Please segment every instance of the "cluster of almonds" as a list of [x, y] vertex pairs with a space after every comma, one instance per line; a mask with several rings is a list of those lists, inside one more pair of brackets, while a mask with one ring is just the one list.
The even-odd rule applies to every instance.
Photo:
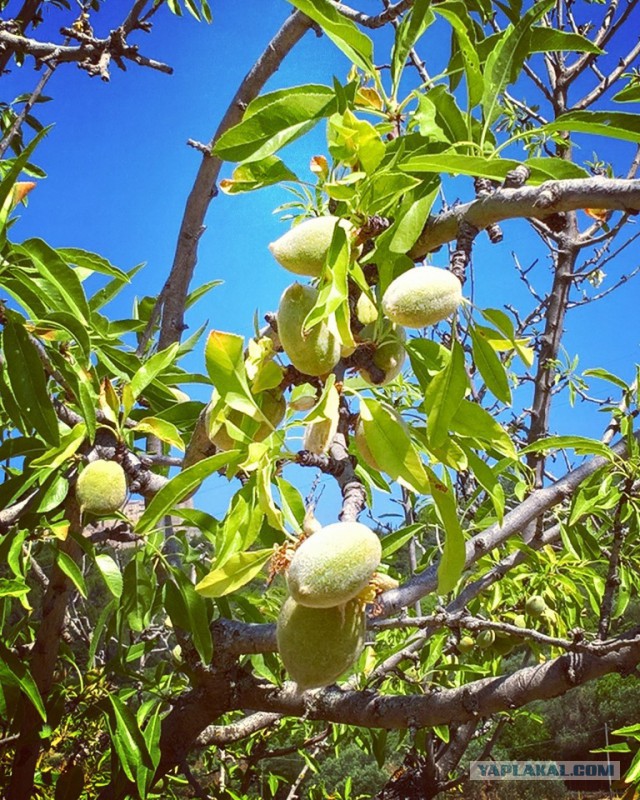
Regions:
[[282, 606], [277, 625], [278, 650], [288, 673], [301, 690], [329, 685], [355, 663], [363, 650], [365, 637], [365, 603], [371, 599], [370, 586], [381, 560], [381, 545], [378, 536], [363, 524], [356, 522], [339, 522], [321, 528], [304, 540], [294, 553], [286, 574], [289, 595]]
[[[364, 292], [357, 301], [356, 314], [362, 329], [356, 333], [356, 341], [370, 345], [374, 350], [372, 361], [380, 376], [375, 382], [366, 367], [360, 368], [360, 375], [370, 383], [384, 384], [396, 377], [400, 371], [405, 357], [405, 327], [420, 328], [435, 324], [453, 314], [462, 301], [461, 283], [449, 270], [429, 266], [412, 268], [402, 274], [388, 286], [381, 300], [381, 306], [385, 319], [380, 322], [376, 303]], [[315, 376], [325, 375], [333, 369], [341, 358], [348, 355], [331, 320], [325, 320], [306, 333], [303, 328], [304, 321], [318, 300], [318, 290], [312, 286], [294, 283], [285, 290], [281, 298], [277, 315], [279, 336], [284, 350], [294, 366], [304, 374]], [[357, 229], [348, 221], [331, 215], [307, 219], [293, 228], [268, 247], [274, 257], [283, 267], [296, 274], [318, 279], [322, 273], [336, 225], [342, 227], [349, 238], [355, 238]]]

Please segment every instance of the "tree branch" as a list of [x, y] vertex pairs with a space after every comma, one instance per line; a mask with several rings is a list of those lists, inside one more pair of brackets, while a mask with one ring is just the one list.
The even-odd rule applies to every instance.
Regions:
[[[163, 349], [180, 340], [185, 327], [184, 320], [186, 298], [197, 260], [198, 242], [204, 230], [204, 219], [210, 203], [217, 191], [216, 184], [223, 161], [216, 156], [204, 155], [185, 208], [171, 271], [157, 301], [162, 307], [162, 318], [158, 349]], [[259, 93], [268, 79], [277, 71], [284, 58], [314, 23], [301, 12], [295, 11], [285, 22], [243, 80], [216, 131], [209, 146], [211, 150], [223, 133], [241, 120], [246, 107]]]
[[172, 74], [172, 68], [164, 63], [153, 60], [139, 54], [137, 45], [129, 45], [125, 40], [125, 34], [121, 27], [110, 33], [107, 38], [101, 39], [85, 36], [79, 45], [73, 46], [39, 41], [12, 33], [5, 29], [0, 29], [0, 49], [6, 47], [23, 55], [31, 56], [37, 61], [43, 63], [77, 63], [79, 67], [85, 70], [92, 76], [98, 75], [105, 81], [109, 80], [109, 64], [112, 58], [116, 61], [128, 60], [142, 66], [146, 66], [167, 74]]
[[[53, 567], [42, 605], [42, 619], [38, 628], [30, 659], [30, 673], [44, 702], [53, 684], [53, 675], [58, 655], [65, 615], [70, 596], [74, 588], [71, 580], [56, 562]], [[20, 700], [21, 706], [15, 717], [20, 721], [20, 737], [16, 745], [7, 800], [19, 800], [31, 796], [34, 774], [41, 747], [40, 731], [41, 719], [33, 703], [23, 695]], [[70, 523], [70, 532], [67, 538], [60, 546], [60, 550], [75, 561], [79, 559], [82, 551], [70, 533], [81, 531], [80, 510], [71, 495], [67, 500], [67, 518]]]
[[408, 255], [416, 261], [446, 243], [455, 240], [461, 223], [465, 221], [481, 231], [494, 223], [514, 218], [532, 218], [542, 220], [554, 214], [586, 208], [597, 208], [634, 212], [640, 209], [640, 180], [611, 179], [596, 177], [592, 178], [545, 182], [539, 186], [514, 189], [499, 188], [492, 194], [452, 208], [439, 215], [429, 218], [419, 238]]
[[[501, 525], [497, 523], [469, 539], [466, 544], [465, 568], [469, 567], [483, 555], [505, 542], [510, 536], [520, 533], [542, 514], [572, 495], [576, 488], [599, 468], [611, 462], [602, 456], [592, 458], [551, 485], [535, 491], [515, 508], [506, 514]], [[379, 598], [380, 616], [388, 616], [436, 590], [438, 583], [437, 572], [440, 563], [436, 563], [398, 588], [387, 591]], [[610, 449], [613, 455], [624, 458], [627, 453], [627, 444], [622, 441]], [[640, 432], [635, 436], [640, 439]]]
[[590, 654], [564, 655], [540, 665], [521, 669], [510, 675], [486, 678], [456, 689], [440, 689], [421, 695], [397, 696], [383, 696], [371, 691], [353, 691], [332, 687], [318, 691], [295, 692], [290, 684], [280, 690], [256, 684], [239, 687], [239, 701], [241, 706], [314, 720], [348, 724], [369, 728], [402, 729], [464, 722], [521, 707], [535, 700], [548, 699], [562, 694], [575, 686], [613, 672], [624, 674], [634, 673], [640, 660], [640, 640], [602, 656]]

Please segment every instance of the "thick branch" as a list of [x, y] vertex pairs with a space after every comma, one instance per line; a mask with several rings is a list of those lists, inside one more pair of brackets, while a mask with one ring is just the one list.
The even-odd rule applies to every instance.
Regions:
[[[58, 564], [54, 564], [42, 605], [42, 620], [37, 632], [30, 660], [31, 675], [45, 703], [52, 686], [66, 610], [74, 586]], [[21, 800], [32, 795], [34, 773], [41, 746], [41, 740], [39, 734], [42, 721], [34, 705], [23, 695], [21, 699], [21, 708], [16, 717], [20, 722], [20, 737], [16, 745], [12, 769], [12, 775], [6, 800]], [[67, 508], [71, 530], [81, 531], [80, 512], [75, 500], [68, 499]], [[75, 561], [81, 556], [81, 549], [70, 534], [59, 548]]]
[[239, 701], [241, 706], [315, 720], [386, 729], [401, 729], [459, 723], [521, 707], [535, 700], [548, 699], [562, 694], [575, 686], [613, 672], [625, 674], [635, 671], [640, 659], [640, 641], [603, 656], [589, 654], [565, 655], [540, 665], [521, 669], [511, 675], [484, 679], [456, 689], [443, 689], [418, 696], [381, 696], [374, 692], [342, 690], [333, 686], [325, 690], [300, 693], [293, 691], [290, 684], [278, 692], [269, 687], [255, 685], [246, 691], [240, 691]]
[[[205, 154], [188, 199], [182, 221], [172, 268], [158, 300], [163, 304], [159, 349], [163, 349], [180, 339], [184, 328], [184, 316], [186, 299], [197, 260], [197, 251], [199, 239], [203, 232], [204, 219], [210, 203], [216, 192], [216, 184], [223, 161], [217, 157]], [[283, 25], [243, 80], [216, 131], [210, 145], [211, 149], [223, 133], [240, 121], [248, 103], [258, 95], [266, 82], [278, 69], [284, 58], [314, 23], [301, 12], [294, 12]]]
[[623, 211], [635, 211], [640, 209], [640, 180], [611, 179], [595, 177], [591, 178], [547, 182], [535, 187], [524, 187], [516, 189], [498, 189], [491, 195], [452, 208], [443, 213], [428, 220], [418, 240], [409, 254], [413, 259], [418, 259], [448, 242], [455, 240], [462, 222], [467, 222], [481, 231], [492, 224], [513, 218], [532, 218], [542, 220], [553, 214], [587, 208], [598, 208]]

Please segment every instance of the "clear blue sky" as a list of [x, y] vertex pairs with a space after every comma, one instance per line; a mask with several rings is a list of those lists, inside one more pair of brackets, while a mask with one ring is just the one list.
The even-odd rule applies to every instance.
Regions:
[[[242, 4], [213, 2], [214, 24], [195, 23], [188, 15], [179, 20], [163, 8], [156, 16], [152, 35], [137, 34], [142, 53], [173, 65], [174, 75], [168, 76], [131, 65], [125, 74], [114, 67], [108, 85], [69, 64], [60, 69], [47, 88], [54, 101], [36, 109], [41, 121], [56, 124], [34, 159], [50, 176], [39, 184], [13, 233], [15, 239], [38, 235], [56, 246], [76, 246], [99, 252], [124, 270], [144, 261], [147, 266], [113, 312], [129, 317], [133, 297], [158, 292], [172, 262], [181, 215], [201, 157], [185, 145], [187, 138], [208, 141], [241, 79], [290, 11], [282, 0], [248, 0]], [[244, 196], [219, 196], [210, 207], [194, 286], [217, 277], [226, 281], [195, 308], [188, 321], [192, 332], [207, 318], [211, 327], [250, 335], [254, 310], [274, 310], [280, 294], [292, 276], [275, 265], [266, 246], [286, 229], [271, 212], [290, 197], [280, 189], [270, 189]], [[640, 283], [635, 282], [595, 306], [570, 312], [566, 345], [571, 354], [581, 351], [580, 368], [603, 366], [631, 379], [634, 362], [639, 361], [640, 317], [637, 313]], [[504, 224], [505, 242], [491, 248], [482, 234], [475, 249], [476, 302], [480, 307], [528, 304], [527, 291], [513, 274], [511, 252], [515, 250], [523, 264], [542, 253], [525, 222]], [[349, 64], [330, 42], [310, 32], [285, 61], [267, 89], [315, 82], [330, 83], [334, 74], [343, 81]], [[561, 398], [554, 421], [557, 430], [598, 436], [602, 425], [587, 408], [572, 409]], [[286, 152], [287, 163], [303, 177], [311, 156], [326, 151], [322, 126]], [[31, 89], [38, 77], [29, 61], [4, 79], [3, 100]], [[102, 35], [119, 23], [129, 3], [110, 2], [94, 19], [95, 32]], [[639, 247], [634, 245], [606, 271], [612, 275], [639, 262]], [[36, 33], [40, 38], [56, 38], [60, 17], [50, 8], [49, 18]], [[448, 200], [471, 199], [471, 180], [457, 179]], [[432, 34], [425, 55], [438, 57], [440, 43], [448, 47], [448, 38]], [[616, 145], [615, 162], [621, 172], [632, 151], [630, 145]], [[202, 345], [185, 365], [197, 372], [203, 368]], [[586, 158], [594, 147], [606, 158], [605, 140], [592, 140], [584, 144]], [[549, 285], [550, 272], [543, 263], [537, 271], [542, 289]], [[377, 62], [388, 62], [388, 32], [384, 45], [376, 49]], [[619, 46], [636, 40], [638, 27], [630, 26]], [[207, 399], [209, 391], [200, 388], [198, 399]], [[444, 267], [444, 252], [433, 260]], [[299, 486], [304, 492], [313, 475]], [[527, 99], [535, 95], [527, 85]]]

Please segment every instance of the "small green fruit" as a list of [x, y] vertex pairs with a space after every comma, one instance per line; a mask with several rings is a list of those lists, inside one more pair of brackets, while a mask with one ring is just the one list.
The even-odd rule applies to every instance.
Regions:
[[502, 634], [497, 634], [493, 648], [494, 652], [498, 655], [505, 656], [512, 652], [520, 642], [516, 637]]
[[546, 602], [542, 596], [538, 595], [533, 595], [526, 600], [525, 607], [526, 613], [533, 618], [538, 618], [544, 613], [547, 608]]
[[453, 314], [462, 301], [461, 282], [448, 270], [429, 266], [410, 269], [390, 283], [383, 297], [382, 304], [384, 312], [392, 321], [411, 328], [420, 328], [437, 323]]
[[285, 667], [291, 678], [303, 689], [325, 686], [332, 683], [356, 662], [364, 646], [365, 630], [365, 619], [362, 605], [356, 600], [343, 605], [329, 608], [311, 608], [298, 604], [290, 596], [283, 605], [277, 624], [277, 639], [278, 649]]
[[76, 497], [80, 506], [81, 510], [98, 515], [105, 515], [112, 514], [119, 510], [125, 502], [127, 494], [127, 483], [124, 471], [120, 464], [113, 461], [97, 460], [88, 464], [79, 475], [76, 485]]
[[476, 644], [480, 649], [484, 650], [488, 648], [494, 644], [496, 636], [494, 630], [490, 629], [486, 629], [479, 633], [476, 640]]
[[287, 581], [290, 593], [294, 600], [303, 605], [315, 608], [327, 608], [345, 603], [354, 598], [366, 587], [380, 563], [381, 557], [381, 546], [379, 538], [365, 525], [355, 522], [339, 522], [324, 527], [304, 541], [294, 554], [287, 575]]
[[296, 225], [274, 242], [269, 245], [269, 250], [277, 261], [288, 270], [296, 274], [314, 277], [318, 277], [323, 270], [335, 227], [338, 223], [346, 232], [348, 237], [353, 231], [353, 226], [348, 220], [344, 220], [334, 216], [323, 216], [306, 220]]
[[[407, 338], [403, 327], [394, 325], [388, 325], [381, 335], [376, 343], [376, 349], [372, 359], [373, 363], [384, 375], [383, 380], [374, 381], [369, 371], [365, 368], [360, 368], [359, 373], [369, 383], [375, 385], [384, 385], [395, 379], [402, 369], [406, 354], [404, 343]], [[366, 341], [374, 336], [374, 325], [366, 325], [359, 337]]]
[[468, 635], [464, 635], [460, 640], [457, 645], [458, 649], [461, 653], [467, 653], [471, 651], [475, 645], [474, 639]]
[[215, 430], [210, 436], [211, 442], [221, 451], [228, 451], [242, 446], [242, 444], [231, 436], [227, 430], [225, 420], [242, 430], [254, 442], [262, 442], [282, 420], [286, 411], [286, 402], [280, 390], [267, 390], [256, 396], [262, 412], [267, 418], [271, 424], [265, 421], [259, 422], [237, 410], [232, 409], [217, 418], [214, 426], [212, 420], [208, 420], [209, 431]]
[[375, 304], [364, 291], [360, 295], [356, 304], [356, 316], [359, 322], [365, 326], [375, 322], [378, 317], [378, 310]]
[[315, 304], [319, 293], [315, 288], [294, 283], [285, 290], [281, 298], [277, 316], [278, 332], [283, 348], [294, 366], [304, 374], [314, 376], [324, 375], [332, 370], [339, 360], [341, 355], [339, 339], [325, 320], [303, 335], [303, 322]]

